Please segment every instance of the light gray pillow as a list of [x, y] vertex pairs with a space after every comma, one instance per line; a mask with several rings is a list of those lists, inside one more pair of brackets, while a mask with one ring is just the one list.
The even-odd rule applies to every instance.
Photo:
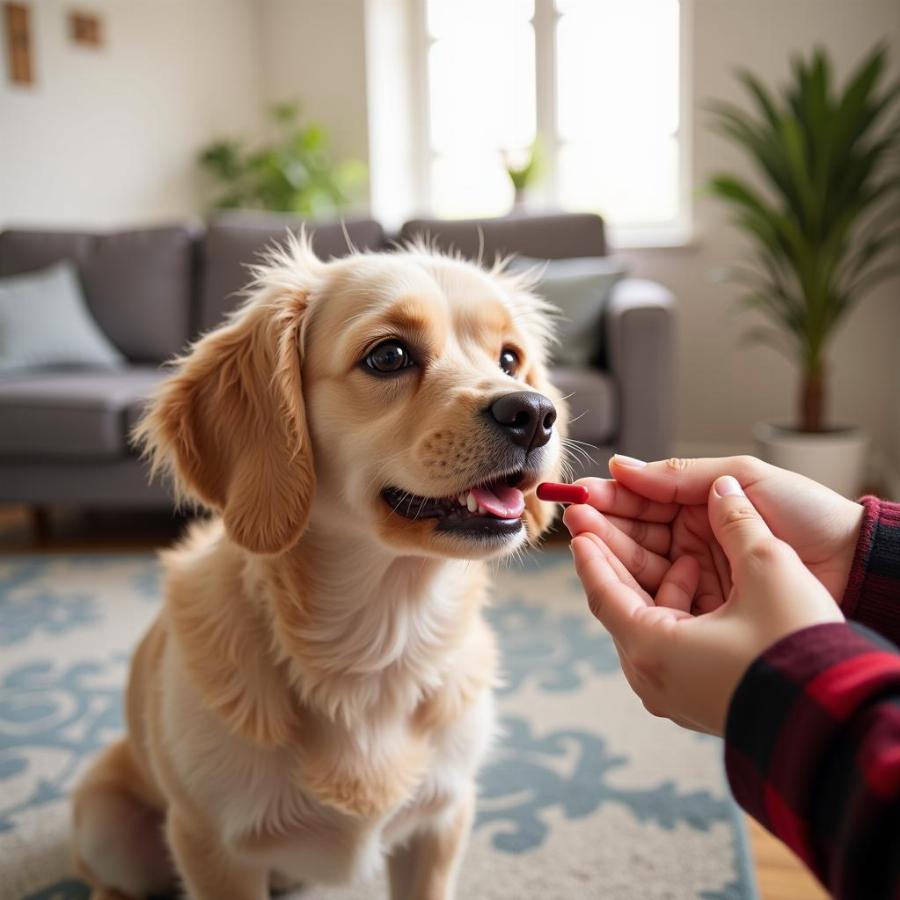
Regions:
[[72, 366], [111, 368], [125, 364], [126, 360], [101, 330], [91, 314], [83, 295], [74, 264], [64, 261], [34, 272], [0, 279], [0, 374], [41, 367]]
[[605, 306], [614, 285], [629, 273], [624, 260], [613, 257], [588, 257], [553, 260], [548, 261], [520, 256], [512, 265], [515, 270], [544, 266], [542, 276], [535, 288], [536, 292], [560, 310], [561, 314], [556, 330], [560, 343], [552, 348], [553, 365], [581, 367], [597, 362], [602, 353], [603, 343], [602, 329]]

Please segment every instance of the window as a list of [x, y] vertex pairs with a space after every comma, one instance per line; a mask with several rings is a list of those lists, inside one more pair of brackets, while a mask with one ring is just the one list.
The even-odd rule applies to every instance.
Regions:
[[430, 204], [435, 214], [450, 217], [497, 214], [508, 211], [512, 200], [511, 186], [503, 167], [503, 154], [521, 154], [536, 138], [535, 32], [531, 23], [534, 0], [426, 0], [428, 116], [422, 119], [427, 122], [428, 173]]
[[679, 218], [679, 6], [676, 0], [557, 0], [556, 48], [557, 94], [556, 160], [558, 176], [558, 200], [564, 208], [586, 207], [602, 212], [611, 223], [624, 227], [673, 225]]
[[529, 198], [532, 206], [595, 211], [603, 215], [617, 239], [639, 243], [654, 235], [685, 231], [685, 152], [680, 111], [683, 86], [681, 42], [683, 4], [676, 0], [407, 0], [409, 13], [411, 160], [414, 176], [410, 194], [417, 211], [445, 217], [502, 215], [512, 208], [513, 192], [503, 161], [524, 159], [536, 139], [543, 173]]

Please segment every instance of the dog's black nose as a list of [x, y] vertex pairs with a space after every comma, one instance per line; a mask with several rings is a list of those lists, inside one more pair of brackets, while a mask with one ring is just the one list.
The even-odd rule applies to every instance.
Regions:
[[494, 400], [487, 410], [488, 414], [501, 428], [503, 432], [512, 442], [528, 451], [545, 445], [551, 438], [553, 425], [557, 416], [555, 408], [549, 399], [539, 393], [531, 391], [522, 391], [503, 395]]

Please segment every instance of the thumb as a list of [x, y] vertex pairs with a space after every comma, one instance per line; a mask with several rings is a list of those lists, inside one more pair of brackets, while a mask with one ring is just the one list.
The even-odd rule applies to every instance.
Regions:
[[777, 541], [768, 526], [747, 497], [736, 478], [725, 474], [714, 481], [708, 495], [708, 513], [710, 525], [717, 540], [725, 552], [733, 571], [737, 570], [747, 555], [755, 553], [762, 547]]

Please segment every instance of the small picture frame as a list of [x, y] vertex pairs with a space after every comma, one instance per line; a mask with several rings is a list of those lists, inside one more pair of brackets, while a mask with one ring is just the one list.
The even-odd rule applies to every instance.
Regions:
[[74, 10], [69, 13], [69, 33], [71, 41], [76, 44], [94, 49], [100, 48], [103, 44], [102, 24], [99, 14], [80, 10]]

